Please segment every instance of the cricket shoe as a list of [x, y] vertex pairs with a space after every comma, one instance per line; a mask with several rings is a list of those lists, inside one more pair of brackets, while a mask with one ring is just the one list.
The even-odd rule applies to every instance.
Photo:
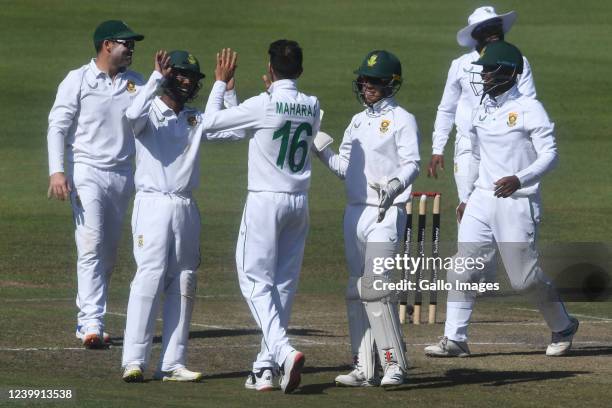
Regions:
[[338, 375], [335, 379], [336, 386], [341, 387], [372, 387], [380, 385], [380, 380], [377, 378], [372, 378], [368, 379], [363, 371], [359, 367], [355, 367], [354, 370], [347, 374]]
[[425, 347], [424, 351], [427, 356], [434, 357], [467, 357], [470, 355], [470, 351], [467, 342], [456, 341], [452, 340], [445, 336], [444, 337], [440, 337], [440, 341], [436, 344]]
[[245, 388], [260, 391], [270, 391], [274, 389], [274, 385], [273, 380], [274, 378], [273, 373], [271, 368], [264, 368], [256, 372], [250, 372], [245, 383]]
[[406, 375], [403, 369], [396, 363], [392, 362], [387, 364], [385, 368], [385, 372], [380, 384], [382, 387], [395, 386], [402, 385], [405, 381]]
[[143, 372], [139, 364], [129, 364], [125, 367], [122, 378], [124, 382], [131, 383], [139, 383], [144, 381]]
[[203, 376], [202, 372], [197, 372], [191, 371], [184, 367], [180, 367], [174, 370], [166, 372], [162, 371], [157, 371], [154, 375], [154, 379], [163, 381], [164, 382], [198, 382], [202, 380]]
[[81, 325], [77, 325], [75, 335], [77, 339], [81, 340], [84, 347], [88, 349], [98, 349], [105, 348], [109, 347], [111, 343], [111, 339], [109, 333], [103, 332], [100, 336], [100, 331], [98, 327], [94, 326], [86, 328]]
[[288, 394], [294, 391], [299, 385], [301, 381], [301, 374], [305, 361], [304, 354], [296, 350], [292, 350], [287, 356], [281, 369], [280, 386], [284, 393]]
[[553, 332], [551, 337], [551, 344], [547, 348], [546, 352], [546, 356], [550, 356], [554, 357], [567, 355], [570, 350], [572, 345], [572, 341], [574, 336], [578, 329], [579, 325], [579, 321], [575, 317], [570, 317], [571, 324], [568, 328], [563, 331], [559, 332]]

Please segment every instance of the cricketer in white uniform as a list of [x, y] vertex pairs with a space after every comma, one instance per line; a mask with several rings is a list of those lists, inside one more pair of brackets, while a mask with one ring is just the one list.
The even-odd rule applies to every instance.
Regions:
[[121, 21], [110, 20], [102, 23], [95, 30], [94, 43], [98, 56], [88, 64], [69, 72], [58, 88], [56, 99], [50, 112], [47, 137], [50, 181], [49, 196], [64, 200], [70, 197], [75, 225], [75, 237], [78, 258], [77, 263], [78, 291], [76, 302], [78, 309], [76, 335], [87, 348], [98, 348], [111, 340], [103, 330], [109, 280], [115, 260], [123, 220], [133, 189], [133, 175], [132, 160], [134, 153], [134, 144], [131, 127], [123, 115], [144, 82], [140, 74], [125, 69], [131, 64], [135, 41], [143, 40], [143, 36], [135, 33]]
[[268, 51], [270, 58], [268, 69], [272, 83], [267, 91], [245, 101], [237, 107], [219, 111], [225, 84], [219, 75], [212, 89], [205, 112], [204, 126], [210, 131], [218, 131], [230, 128], [248, 129], [252, 136], [249, 143], [248, 164], [248, 193], [241, 222], [236, 251], [236, 262], [240, 287], [255, 320], [262, 331], [261, 347], [245, 385], [248, 389], [267, 390], [272, 388], [273, 375], [280, 368], [281, 373], [280, 386], [286, 394], [292, 391], [300, 384], [304, 355], [291, 346], [287, 333], [292, 305], [298, 282], [309, 224], [308, 195], [311, 171], [310, 149], [320, 124], [320, 111], [318, 98], [300, 92], [297, 87], [297, 79], [302, 72], [302, 50], [295, 41], [279, 40], [271, 44]]
[[[540, 183], [542, 177], [554, 167], [557, 161], [557, 151], [554, 133], [554, 126], [540, 102], [521, 93], [516, 83], [524, 65], [522, 55], [516, 47], [503, 41], [497, 41], [486, 46], [476, 64], [482, 66], [482, 73], [474, 72], [483, 79], [473, 81], [481, 86], [485, 95], [483, 102], [474, 112], [470, 133], [472, 148], [470, 167], [470, 190], [466, 208], [459, 226], [459, 257], [484, 257], [486, 268], [481, 272], [472, 270], [461, 275], [449, 270], [449, 281], [480, 282], [494, 265], [496, 244], [513, 289], [525, 292], [539, 309], [552, 332], [552, 340], [546, 351], [547, 356], [565, 355], [570, 350], [573, 336], [578, 328], [578, 321], [568, 315], [555, 288], [539, 266], [536, 239], [541, 212]], [[449, 292], [444, 336], [438, 344], [426, 347], [426, 355], [448, 357], [469, 355], [467, 340], [467, 330], [474, 304], [475, 292], [460, 292], [453, 290]]]
[[[460, 203], [466, 203], [469, 189], [468, 178], [471, 144], [469, 136], [472, 111], [479, 105], [481, 97], [476, 95], [472, 89], [470, 72], [480, 68], [475, 66], [471, 63], [478, 59], [480, 51], [488, 43], [504, 39], [504, 34], [509, 31], [516, 19], [516, 12], [512, 11], [498, 16], [493, 7], [485, 6], [476, 9], [468, 18], [468, 25], [457, 33], [457, 40], [460, 46], [472, 48], [473, 50], [452, 61], [441, 101], [438, 107], [432, 138], [433, 143], [428, 175], [437, 177], [437, 166], [444, 167], [443, 154], [454, 123], [456, 130], [454, 157], [454, 175]], [[518, 88], [524, 96], [535, 98], [536, 92], [530, 67], [527, 59], [523, 57], [523, 72], [518, 78]]]
[[[344, 216], [345, 253], [349, 271], [349, 277], [346, 298], [354, 370], [348, 374], [335, 377], [338, 386], [353, 386], [398, 385], [404, 383], [407, 367], [403, 337], [398, 319], [397, 302], [390, 290], [374, 290], [374, 280], [389, 280], [389, 270], [377, 276], [372, 265], [373, 257], [392, 257], [397, 254], [406, 224], [405, 204], [411, 198], [411, 185], [419, 172], [418, 128], [414, 116], [398, 105], [394, 97], [401, 84], [401, 63], [392, 53], [382, 50], [369, 52], [356, 73], [355, 92], [366, 109], [353, 117], [345, 132], [337, 155], [328, 146], [332, 139], [321, 131], [314, 142], [323, 150], [318, 156], [336, 175], [345, 180], [347, 203]], [[384, 368], [384, 377], [379, 380], [375, 360], [376, 348]]]
[[[136, 141], [136, 195], [132, 217], [133, 247], [137, 270], [131, 285], [123, 347], [124, 382], [143, 382], [143, 370], [148, 365], [160, 300], [164, 293], [162, 347], [159, 364], [155, 377], [164, 381], [199, 381], [203, 375], [185, 368], [190, 323], [196, 291], [196, 271], [200, 263], [200, 214], [192, 192], [199, 184], [200, 144], [209, 140], [244, 138], [244, 131], [209, 133], [204, 130], [202, 113], [184, 105], [196, 97], [203, 74], [197, 59], [187, 51], [177, 50], [167, 54], [160, 50], [156, 55], [155, 71], [127, 111], [126, 116], [133, 128]], [[238, 105], [234, 90], [223, 92], [230, 105]], [[163, 90], [162, 97], [155, 97], [159, 90]]]

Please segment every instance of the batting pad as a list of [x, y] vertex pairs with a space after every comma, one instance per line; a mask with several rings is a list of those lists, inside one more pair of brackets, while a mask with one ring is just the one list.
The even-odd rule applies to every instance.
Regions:
[[378, 349], [381, 362], [390, 360], [398, 363], [401, 368], [405, 371], [407, 370], [407, 362], [405, 354], [405, 345], [400, 327], [397, 308], [397, 303], [374, 301], [365, 303], [365, 307], [370, 324], [371, 330]]
[[374, 342], [367, 315], [363, 303], [359, 300], [353, 300], [347, 299], [347, 312], [352, 355], [357, 357], [356, 365], [365, 375], [368, 380], [374, 378], [377, 374], [375, 367]]

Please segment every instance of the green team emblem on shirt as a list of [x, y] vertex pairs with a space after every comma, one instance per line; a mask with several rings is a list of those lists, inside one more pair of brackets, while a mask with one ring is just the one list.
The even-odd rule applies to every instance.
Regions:
[[134, 93], [136, 90], [136, 86], [134, 81], [128, 79], [126, 88], [129, 93]]

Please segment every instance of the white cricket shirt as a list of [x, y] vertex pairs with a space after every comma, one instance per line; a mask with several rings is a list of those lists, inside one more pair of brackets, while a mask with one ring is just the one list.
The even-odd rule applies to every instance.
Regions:
[[268, 91], [247, 100], [238, 106], [223, 110], [219, 110], [222, 104], [223, 94], [226, 84], [221, 81], [215, 82], [211, 91], [204, 116], [204, 127], [210, 132], [232, 129], [242, 129], [249, 130], [252, 136], [249, 142], [248, 165], [248, 191], [259, 191], [295, 193], [308, 191], [310, 185], [311, 165], [310, 149], [320, 124], [320, 110], [318, 98], [298, 92], [297, 81], [284, 79], [273, 82]]
[[346, 195], [348, 204], [379, 206], [379, 197], [377, 191], [368, 185], [375, 183], [384, 185], [393, 178], [398, 178], [404, 191], [394, 199], [394, 204], [403, 204], [409, 199], [411, 192], [411, 185], [419, 172], [419, 132], [414, 116], [399, 106], [393, 98], [385, 98], [363, 111], [355, 115], [346, 129], [337, 155], [327, 148], [321, 153], [323, 161], [332, 171], [345, 180]]
[[[199, 161], [200, 143], [209, 140], [230, 139], [235, 140], [244, 138], [245, 132], [239, 131], [212, 133], [204, 133], [203, 114], [195, 109], [185, 107], [178, 115], [155, 95], [163, 81], [161, 73], [154, 71], [146, 84], [126, 112], [127, 119], [133, 128], [136, 139], [136, 162], [135, 183], [137, 192], [156, 192], [176, 194], [188, 194], [199, 185], [199, 176], [200, 172]], [[227, 92], [229, 104], [237, 105], [235, 91]]]
[[64, 172], [64, 158], [69, 163], [83, 163], [100, 169], [111, 170], [131, 170], [134, 151], [134, 143], [131, 128], [125, 117], [125, 112], [137, 94], [144, 81], [141, 75], [129, 70], [117, 74], [114, 81], [96, 66], [94, 58], [90, 63], [70, 72], [59, 85], [55, 101], [49, 115], [49, 124], [47, 136], [49, 167], [49, 174]]
[[[479, 104], [482, 96], [476, 96], [471, 88], [472, 72], [480, 72], [482, 67], [471, 63], [479, 59], [479, 53], [475, 50], [452, 61], [441, 101], [438, 107], [432, 139], [432, 154], [442, 155], [454, 123], [456, 126], [458, 135], [468, 136], [471, 125], [472, 112]], [[536, 98], [536, 93], [531, 70], [528, 60], [523, 56], [523, 72], [518, 79], [519, 90], [526, 96]]]
[[494, 99], [488, 96], [474, 113], [470, 135], [472, 143], [472, 157], [470, 165], [470, 184], [480, 189], [494, 191], [494, 183], [502, 177], [516, 175], [521, 183], [521, 187], [512, 196], [530, 196], [539, 194], [540, 180], [544, 174], [553, 169], [558, 160], [554, 130], [554, 126], [540, 102], [533, 98], [521, 94], [516, 85], [510, 90]]

